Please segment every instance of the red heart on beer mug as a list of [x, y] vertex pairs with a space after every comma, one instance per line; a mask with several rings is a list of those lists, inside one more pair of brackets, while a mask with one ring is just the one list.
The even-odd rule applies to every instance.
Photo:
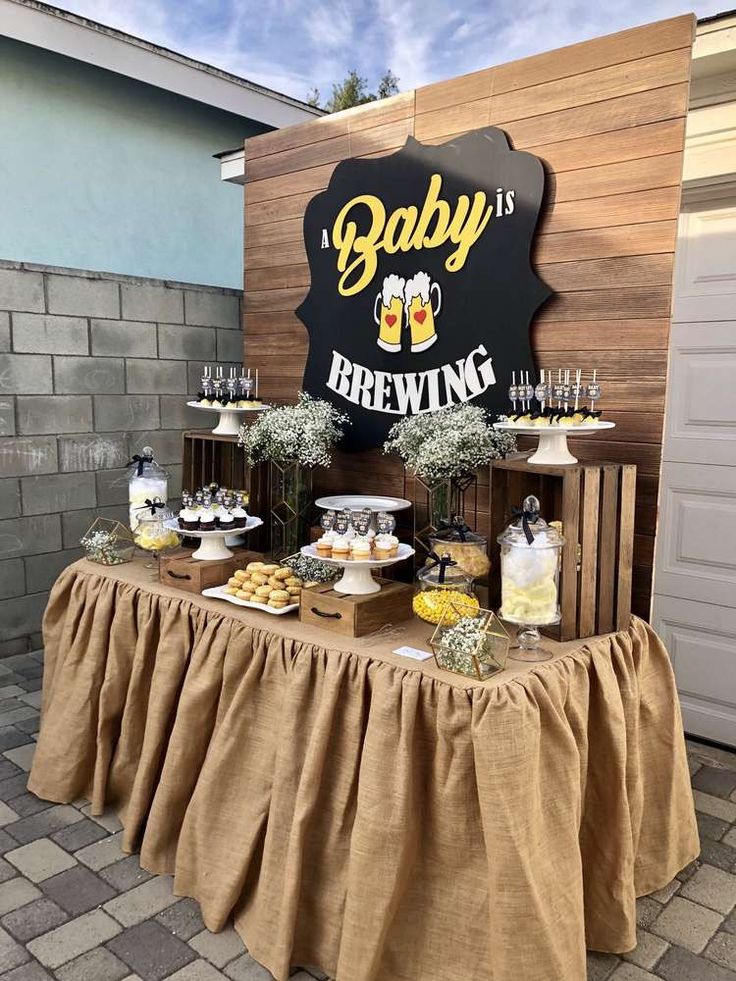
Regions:
[[396, 321], [396, 315], [392, 314], [387, 314], [385, 317], [386, 324], [390, 327], [394, 325]]
[[415, 320], [420, 324], [422, 324], [426, 318], [427, 312], [425, 309], [419, 309], [414, 315]]

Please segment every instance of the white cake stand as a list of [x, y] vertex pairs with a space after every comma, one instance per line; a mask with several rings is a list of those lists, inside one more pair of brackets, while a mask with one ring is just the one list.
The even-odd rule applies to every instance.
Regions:
[[379, 592], [381, 588], [380, 584], [372, 577], [371, 570], [386, 567], [409, 558], [414, 554], [414, 550], [410, 545], [400, 544], [396, 555], [388, 559], [362, 560], [357, 561], [329, 558], [320, 555], [315, 546], [311, 545], [301, 547], [301, 553], [306, 556], [333, 565], [343, 567], [343, 576], [333, 584], [333, 588], [336, 592], [344, 594], [363, 595]]
[[263, 411], [272, 407], [266, 404], [256, 407], [247, 408], [243, 407], [206, 406], [196, 401], [187, 401], [187, 406], [205, 411], [219, 413], [218, 425], [212, 430], [213, 434], [222, 435], [238, 435], [241, 422], [241, 416], [250, 413]]
[[232, 557], [233, 553], [226, 545], [226, 539], [236, 533], [244, 533], [263, 525], [262, 519], [249, 515], [244, 528], [232, 529], [216, 529], [211, 531], [189, 530], [180, 528], [177, 519], [171, 519], [164, 523], [166, 527], [176, 531], [182, 536], [200, 538], [200, 547], [193, 552], [191, 558], [199, 560], [218, 560]]
[[393, 513], [411, 507], [411, 501], [402, 498], [366, 495], [335, 495], [318, 498], [315, 502], [316, 506], [325, 510], [334, 510], [339, 512], [343, 510], [358, 511], [368, 508], [371, 512], [371, 518], [369, 527], [377, 531], [376, 517], [379, 512]]
[[586, 424], [571, 426], [564, 426], [557, 424], [540, 426], [526, 425], [520, 425], [508, 422], [498, 422], [494, 424], [494, 429], [527, 435], [538, 435], [539, 441], [537, 449], [528, 459], [529, 463], [539, 465], [555, 465], [574, 464], [579, 462], [568, 449], [567, 440], [568, 436], [589, 435], [600, 431], [615, 428], [615, 423], [607, 421], [602, 421], [596, 424]]

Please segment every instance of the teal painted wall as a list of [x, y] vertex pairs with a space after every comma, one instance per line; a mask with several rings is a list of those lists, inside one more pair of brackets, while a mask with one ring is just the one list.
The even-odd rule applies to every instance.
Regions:
[[242, 187], [220, 182], [219, 163], [212, 154], [240, 145], [244, 137], [265, 131], [268, 127], [5, 37], [0, 42], [0, 258], [242, 289]]

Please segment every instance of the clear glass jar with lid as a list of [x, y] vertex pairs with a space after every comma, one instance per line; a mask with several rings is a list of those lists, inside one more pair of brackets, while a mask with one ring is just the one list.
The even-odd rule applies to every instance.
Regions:
[[518, 637], [519, 649], [509, 656], [518, 660], [539, 661], [548, 659], [552, 655], [539, 648], [539, 627], [559, 623], [561, 617], [559, 603], [559, 576], [562, 548], [566, 541], [559, 532], [540, 517], [538, 498], [529, 495], [524, 501], [521, 509], [515, 509], [515, 518], [497, 538], [501, 548], [501, 583], [502, 603], [499, 615], [508, 622], [519, 625]]
[[133, 456], [130, 464], [129, 477], [129, 519], [131, 531], [135, 531], [140, 519], [146, 512], [146, 506], [151, 507], [150, 502], [159, 501], [166, 505], [168, 497], [168, 473], [155, 462], [153, 449], [149, 447], [144, 447], [141, 453]]
[[443, 522], [444, 526], [428, 536], [431, 549], [438, 554], [449, 554], [461, 569], [474, 579], [485, 577], [490, 570], [490, 559], [488, 553], [488, 538], [472, 531], [461, 516], [455, 514], [449, 522]]
[[479, 609], [480, 604], [473, 590], [473, 577], [469, 575], [447, 554], [430, 553], [426, 565], [417, 573], [415, 594], [413, 600], [413, 610], [417, 616], [429, 623], [438, 624], [447, 610], [455, 611], [461, 610], [471, 615]]

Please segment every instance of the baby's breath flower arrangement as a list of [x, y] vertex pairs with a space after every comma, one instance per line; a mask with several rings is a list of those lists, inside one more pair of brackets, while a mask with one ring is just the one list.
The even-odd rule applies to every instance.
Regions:
[[244, 448], [251, 464], [267, 461], [282, 465], [295, 462], [306, 468], [330, 467], [332, 459], [332, 447], [343, 437], [343, 426], [349, 422], [347, 415], [339, 412], [329, 401], [317, 399], [301, 391], [295, 405], [277, 407], [261, 413], [253, 424], [240, 426], [239, 445]]
[[482, 407], [465, 403], [436, 411], [408, 416], [391, 426], [383, 453], [397, 453], [406, 467], [427, 484], [450, 480], [457, 480], [472, 474], [480, 467], [488, 465], [492, 459], [500, 458], [517, 449], [514, 434], [494, 430], [490, 424], [487, 411]]

